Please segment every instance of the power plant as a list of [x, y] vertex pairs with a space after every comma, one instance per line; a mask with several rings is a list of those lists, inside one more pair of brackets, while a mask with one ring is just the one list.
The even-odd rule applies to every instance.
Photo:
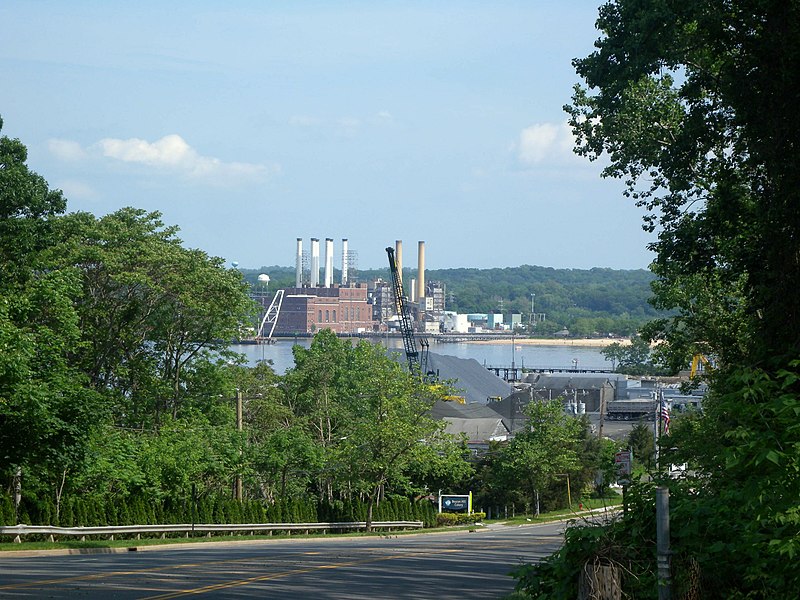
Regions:
[[[340, 282], [334, 284], [334, 239], [329, 237], [324, 238], [324, 257], [320, 255], [320, 238], [310, 237], [307, 251], [302, 237], [296, 238], [294, 287], [276, 291], [268, 309], [265, 304], [270, 300], [262, 295], [259, 299], [265, 308], [256, 337], [262, 339], [277, 336], [308, 334], [327, 328], [337, 333], [358, 334], [399, 330], [399, 312], [390, 281], [378, 280], [366, 282], [357, 281], [357, 254], [350, 249], [348, 238], [341, 239]], [[411, 292], [406, 300], [414, 330], [422, 333], [439, 333], [442, 329], [445, 311], [443, 286], [437, 282], [426, 282], [425, 267], [425, 241], [418, 241], [416, 277], [411, 276], [406, 287]], [[396, 239], [394, 253], [398, 278], [403, 279], [403, 241]]]

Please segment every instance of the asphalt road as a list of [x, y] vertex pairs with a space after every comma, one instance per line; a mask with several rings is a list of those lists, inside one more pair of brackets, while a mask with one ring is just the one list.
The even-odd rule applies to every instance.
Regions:
[[507, 572], [522, 562], [533, 562], [555, 551], [561, 545], [563, 524], [528, 526], [497, 526], [474, 533], [464, 532], [409, 535], [392, 537], [326, 538], [194, 545], [190, 548], [178, 546], [141, 549], [135, 552], [14, 557], [8, 552], [0, 553], [0, 598], [75, 598], [166, 599], [201, 595], [212, 598], [375, 599], [379, 598], [498, 599], [512, 591], [515, 583]]

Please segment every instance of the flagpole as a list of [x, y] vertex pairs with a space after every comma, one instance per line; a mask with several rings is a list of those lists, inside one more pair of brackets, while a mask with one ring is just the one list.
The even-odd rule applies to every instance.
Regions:
[[656, 390], [654, 393], [654, 412], [655, 410], [654, 419], [654, 447], [655, 469], [658, 470], [659, 466], [659, 441], [661, 432], [660, 431], [660, 413], [661, 409], [660, 404], [661, 403], [659, 383], [657, 381], [656, 386]]

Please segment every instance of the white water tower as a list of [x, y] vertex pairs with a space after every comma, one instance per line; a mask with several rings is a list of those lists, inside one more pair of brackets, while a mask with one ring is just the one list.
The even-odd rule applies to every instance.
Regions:
[[266, 296], [268, 286], [270, 279], [269, 275], [263, 273], [258, 275], [257, 279], [256, 292], [258, 296]]

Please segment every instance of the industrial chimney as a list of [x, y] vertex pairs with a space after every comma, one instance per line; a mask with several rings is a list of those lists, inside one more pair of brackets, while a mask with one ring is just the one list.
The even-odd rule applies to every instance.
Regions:
[[345, 287], [348, 283], [348, 239], [344, 238], [342, 241], [342, 258], [341, 281], [341, 285]]
[[333, 287], [333, 238], [326, 238], [325, 243], [325, 264], [324, 285], [327, 289]]
[[402, 283], [402, 240], [396, 240], [395, 259], [399, 279]]
[[303, 245], [302, 238], [297, 238], [296, 261], [296, 283], [295, 287], [299, 289], [302, 285], [302, 268], [303, 264], [302, 257], [302, 251]]
[[418, 265], [417, 288], [417, 296], [421, 301], [426, 296], [425, 282], [425, 241], [418, 241]]
[[311, 238], [311, 262], [310, 283], [310, 287], [314, 288], [319, 287], [319, 280], [320, 266], [319, 261], [320, 257], [319, 242], [319, 238]]

